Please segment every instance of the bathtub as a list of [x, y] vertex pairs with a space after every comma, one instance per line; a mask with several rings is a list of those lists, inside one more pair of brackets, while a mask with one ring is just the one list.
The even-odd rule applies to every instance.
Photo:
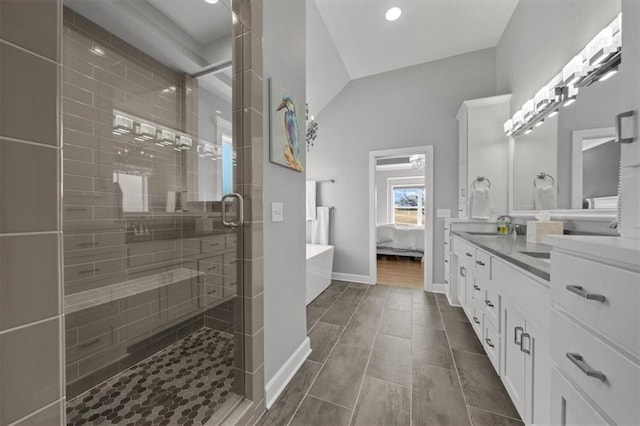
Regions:
[[323, 291], [330, 285], [332, 277], [332, 273], [334, 250], [334, 246], [327, 245], [307, 244], [306, 247], [306, 305], [312, 301]]

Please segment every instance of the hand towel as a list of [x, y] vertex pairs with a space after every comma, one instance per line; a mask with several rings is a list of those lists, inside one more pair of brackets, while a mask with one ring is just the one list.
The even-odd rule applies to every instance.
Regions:
[[329, 245], [329, 239], [330, 207], [317, 207], [317, 216], [315, 220], [311, 221], [311, 243], [314, 244]]
[[491, 213], [489, 190], [488, 188], [478, 188], [472, 190], [471, 197], [471, 217], [479, 219], [487, 219], [490, 217]]
[[552, 210], [557, 208], [557, 203], [555, 186], [551, 185], [539, 185], [534, 188], [534, 210]]
[[306, 183], [306, 220], [308, 221], [316, 219], [316, 181], [312, 180], [308, 180]]

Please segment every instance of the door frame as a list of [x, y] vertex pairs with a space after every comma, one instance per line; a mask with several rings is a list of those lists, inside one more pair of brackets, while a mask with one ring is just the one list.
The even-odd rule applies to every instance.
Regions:
[[424, 174], [425, 196], [425, 239], [424, 243], [425, 251], [425, 262], [423, 282], [423, 289], [430, 292], [434, 291], [433, 276], [434, 265], [433, 248], [434, 204], [434, 145], [425, 145], [420, 146], [369, 151], [369, 238], [368, 242], [369, 254], [369, 282], [372, 286], [377, 284], [376, 215], [376, 158], [388, 156], [399, 156], [417, 154], [424, 154], [425, 158]]

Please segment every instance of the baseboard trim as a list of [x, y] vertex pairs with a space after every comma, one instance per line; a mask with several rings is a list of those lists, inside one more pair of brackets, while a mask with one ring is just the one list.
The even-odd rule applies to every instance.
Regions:
[[335, 280], [366, 284], [370, 284], [370, 280], [369, 276], [363, 275], [352, 274], [333, 272], [331, 277]]
[[432, 292], [446, 294], [446, 289], [445, 284], [433, 283], [432, 288]]
[[457, 304], [452, 302], [449, 296], [449, 294], [446, 294], [447, 300], [450, 306], [461, 307], [461, 305]]
[[307, 337], [268, 383], [265, 387], [265, 393], [266, 407], [268, 410], [272, 406], [311, 352], [310, 341], [309, 337]]

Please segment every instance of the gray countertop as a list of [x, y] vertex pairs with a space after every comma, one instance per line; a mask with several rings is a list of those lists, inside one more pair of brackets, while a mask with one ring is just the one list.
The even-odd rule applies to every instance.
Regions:
[[540, 259], [521, 252], [550, 253], [552, 247], [550, 245], [530, 243], [526, 241], [526, 236], [503, 235], [496, 234], [488, 235], [475, 235], [471, 232], [457, 231], [453, 231], [454, 234], [484, 250], [537, 276], [547, 281], [550, 281], [550, 264], [549, 259]]

